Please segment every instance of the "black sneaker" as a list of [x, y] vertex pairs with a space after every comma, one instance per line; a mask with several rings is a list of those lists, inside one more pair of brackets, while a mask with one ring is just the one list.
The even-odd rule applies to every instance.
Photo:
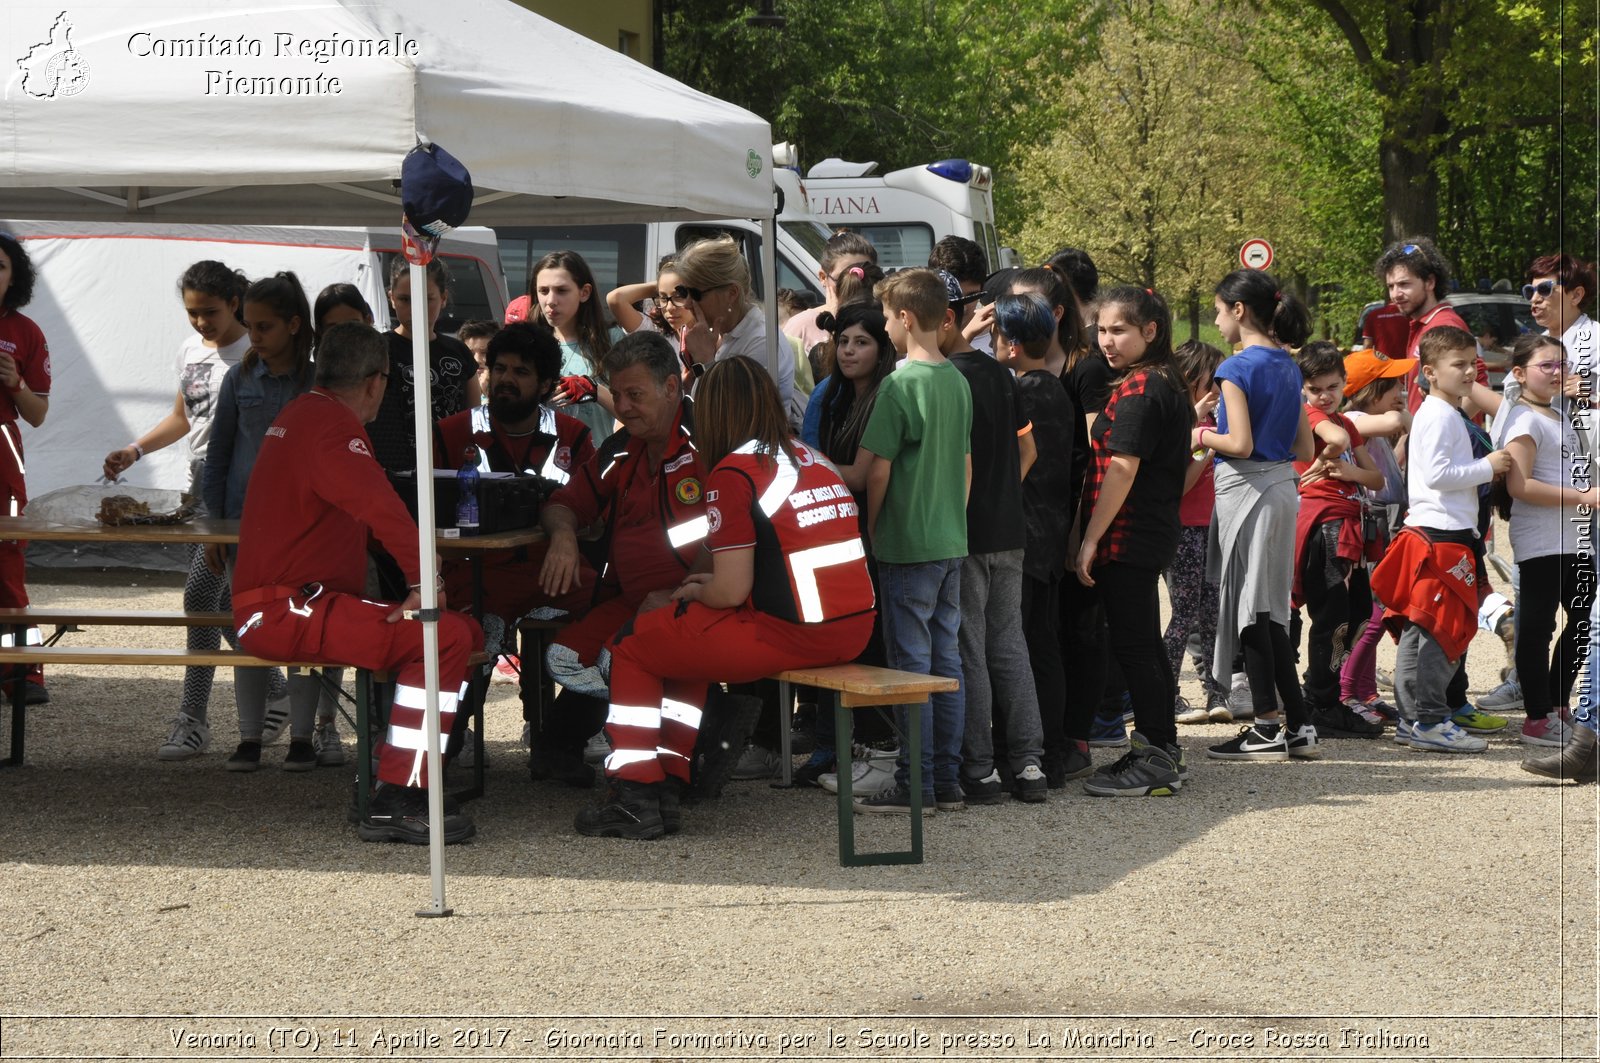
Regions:
[[1380, 724], [1375, 724], [1352, 711], [1347, 705], [1341, 703], [1332, 705], [1315, 705], [1310, 707], [1311, 722], [1319, 734], [1329, 734], [1343, 737], [1378, 738], [1384, 734], [1384, 727]]
[[1207, 756], [1215, 759], [1287, 761], [1290, 755], [1284, 733], [1278, 724], [1258, 722], [1253, 725], [1241, 728], [1235, 738], [1225, 743], [1207, 748]]
[[936, 791], [934, 804], [939, 811], [958, 811], [964, 809], [966, 800], [962, 787], [958, 784], [955, 788]]
[[820, 775], [836, 772], [838, 759], [830, 752], [814, 751], [807, 762], [793, 772], [791, 779], [793, 787], [806, 787], [815, 788], [820, 787]]
[[47, 704], [51, 701], [50, 693], [43, 683], [27, 680], [25, 684], [24, 697], [24, 705], [31, 706]]
[[[911, 798], [908, 790], [903, 784], [893, 783], [876, 793], [865, 797], [854, 798], [854, 810], [859, 813], [892, 813], [909, 814], [911, 810]], [[933, 814], [940, 807], [934, 794], [930, 793], [924, 796], [922, 803], [924, 815]]]
[[1083, 782], [1085, 793], [1097, 796], [1173, 796], [1181, 789], [1177, 766], [1165, 748], [1146, 744], [1141, 741], [1120, 759], [1100, 769]]
[[[359, 779], [352, 781], [351, 791], [346, 818], [351, 825], [359, 825], [362, 819], [359, 808]], [[442, 807], [445, 815], [449, 817], [457, 815], [460, 810], [459, 802], [447, 793], [443, 797]], [[384, 785], [380, 782], [376, 785]]]
[[[373, 789], [366, 817], [357, 828], [363, 841], [395, 841], [421, 845], [429, 844], [428, 795], [427, 790], [380, 782]], [[475, 835], [475, 824], [464, 814], [450, 811], [447, 804], [444, 814], [443, 839], [445, 844], [457, 844]]]
[[716, 699], [714, 712], [708, 713], [708, 725], [699, 734], [693, 765], [693, 790], [696, 797], [703, 799], [716, 799], [732, 777], [760, 715], [762, 703], [758, 697], [743, 695], [727, 695]]
[[529, 772], [532, 780], [560, 782], [575, 788], [590, 789], [595, 784], [596, 774], [594, 767], [584, 761], [581, 748], [561, 748], [538, 745], [529, 751]]
[[634, 840], [652, 840], [663, 836], [666, 831], [660, 803], [658, 785], [613, 779], [599, 804], [580, 810], [574, 820], [575, 829], [581, 834], [592, 837], [609, 837]]
[[662, 824], [666, 834], [675, 834], [680, 832], [682, 823], [681, 807], [682, 801], [682, 792], [686, 785], [680, 780], [670, 777], [659, 786], [657, 795]]
[[317, 753], [310, 739], [291, 739], [288, 750], [282, 765], [283, 771], [300, 772], [315, 770], [318, 763]]
[[1015, 799], [1029, 803], [1037, 803], [1047, 800], [1049, 784], [1046, 774], [1039, 765], [1029, 764], [1014, 776], [1011, 793]]
[[259, 768], [261, 756], [261, 743], [257, 741], [241, 741], [234, 752], [225, 763], [225, 769], [231, 772], [253, 772]]
[[960, 790], [964, 798], [965, 802], [978, 805], [997, 804], [1005, 802], [1006, 796], [998, 770], [992, 770], [988, 775], [980, 779], [971, 779], [965, 776], [960, 777]]

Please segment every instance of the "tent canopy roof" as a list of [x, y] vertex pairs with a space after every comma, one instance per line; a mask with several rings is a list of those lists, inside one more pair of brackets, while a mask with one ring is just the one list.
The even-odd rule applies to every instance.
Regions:
[[626, 221], [674, 215], [765, 217], [773, 213], [769, 125], [753, 114], [700, 93], [505, 0], [336, 0], [107, 4], [65, 12], [57, 1], [11, 0], [0, 28], [0, 212], [10, 217], [222, 223], [394, 225], [400, 213], [397, 185], [401, 159], [419, 141], [439, 142], [468, 167], [477, 191], [471, 224]]

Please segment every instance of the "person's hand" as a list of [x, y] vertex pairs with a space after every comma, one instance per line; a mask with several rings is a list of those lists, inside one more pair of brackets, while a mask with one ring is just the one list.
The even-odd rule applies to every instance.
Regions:
[[969, 343], [975, 338], [991, 331], [994, 326], [994, 304], [989, 303], [979, 305], [974, 311], [971, 318], [962, 329], [962, 335]]
[[640, 615], [669, 604], [673, 598], [673, 592], [663, 589], [647, 593], [636, 612]]
[[1078, 550], [1075, 571], [1077, 577], [1080, 583], [1087, 587], [1095, 587], [1095, 582], [1091, 575], [1091, 570], [1095, 560], [1098, 549], [1098, 540], [1084, 537]]
[[14, 357], [8, 354], [0, 353], [0, 387], [8, 391], [17, 391], [21, 385], [21, 380]]
[[226, 570], [226, 548], [224, 544], [218, 543], [208, 543], [203, 546], [203, 560], [206, 567], [212, 574], [219, 576], [224, 575]]
[[1506, 474], [1513, 463], [1508, 450], [1500, 449], [1487, 454], [1487, 458], [1495, 474]]
[[687, 602], [699, 601], [705, 585], [709, 584], [712, 578], [711, 573], [691, 573], [685, 577], [682, 583], [671, 595], [672, 599]]
[[694, 322], [683, 330], [681, 342], [683, 350], [695, 363], [705, 365], [713, 361], [721, 341], [706, 320], [698, 304], [691, 300], [689, 305], [694, 317]]
[[1214, 392], [1208, 392], [1194, 407], [1196, 421], [1203, 421], [1211, 417], [1219, 404], [1220, 396]]
[[104, 460], [103, 467], [103, 474], [106, 480], [114, 482], [138, 460], [138, 454], [131, 445], [109, 453]]
[[[414, 611], [420, 608], [422, 603], [421, 598], [420, 588], [413, 588], [395, 610], [388, 615], [387, 622], [392, 624], [404, 619], [404, 614], [409, 611]], [[441, 589], [440, 596], [440, 607], [443, 608], [443, 594]]]
[[579, 573], [579, 554], [576, 537], [571, 534], [557, 534], [551, 538], [540, 573], [540, 587], [549, 597], [561, 597], [577, 585]]

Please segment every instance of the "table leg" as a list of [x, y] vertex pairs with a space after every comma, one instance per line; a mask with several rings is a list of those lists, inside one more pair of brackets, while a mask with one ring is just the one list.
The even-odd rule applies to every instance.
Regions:
[[792, 761], [792, 724], [793, 702], [792, 687], [789, 682], [780, 680], [778, 687], [781, 776], [782, 785], [786, 787], [792, 785], [793, 766]]

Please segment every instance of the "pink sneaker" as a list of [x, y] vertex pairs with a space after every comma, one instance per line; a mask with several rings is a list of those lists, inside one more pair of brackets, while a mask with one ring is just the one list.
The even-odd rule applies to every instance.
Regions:
[[1525, 744], [1558, 748], [1564, 746], [1572, 734], [1560, 716], [1553, 712], [1543, 719], [1527, 719], [1521, 727], [1521, 741]]

